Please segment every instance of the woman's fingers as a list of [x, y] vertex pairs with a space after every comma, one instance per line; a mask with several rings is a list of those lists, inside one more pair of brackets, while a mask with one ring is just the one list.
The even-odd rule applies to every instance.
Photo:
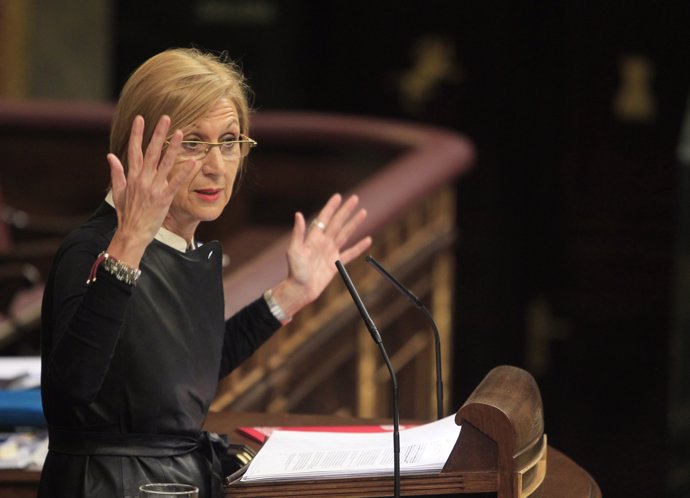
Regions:
[[306, 222], [304, 217], [301, 212], [296, 212], [295, 217], [293, 229], [291, 236], [290, 245], [295, 247], [303, 243], [306, 231]]
[[334, 239], [338, 238], [338, 234], [342, 231], [344, 225], [349, 221], [351, 216], [359, 201], [358, 197], [356, 195], [352, 195], [341, 205], [339, 207], [327, 225], [325, 232]]
[[317, 229], [321, 231], [323, 235], [333, 240], [334, 245], [339, 248], [343, 246], [367, 216], [366, 210], [362, 209], [356, 212], [355, 211], [360, 199], [355, 195], [351, 196], [342, 204], [342, 197], [338, 194], [334, 194], [322, 209], [314, 222], [320, 221], [323, 225], [312, 225], [309, 233], [314, 233]]
[[[128, 146], [127, 167], [127, 176], [137, 177], [143, 174], [150, 177], [156, 174], [162, 161], [163, 149], [166, 148], [166, 144], [171, 122], [169, 116], [163, 115], [157, 122], [149, 142], [144, 152], [143, 145], [145, 126], [144, 117], [137, 115], [132, 124]], [[169, 155], [171, 161], [164, 163], [170, 167], [174, 162], [176, 154], [179, 149], [179, 143], [182, 139], [181, 132], [175, 134], [180, 135], [176, 141], [177, 145], [174, 153]]]
[[111, 178], [111, 182], [113, 185], [113, 189], [117, 191], [122, 191], [126, 186], [126, 178], [123, 165], [119, 159], [115, 154], [109, 153], [106, 157], [110, 167]]
[[122, 202], [121, 202], [126, 188], [127, 182], [123, 166], [118, 158], [114, 154], [110, 153], [106, 156], [110, 167], [110, 171], [112, 190], [116, 208], [121, 207]]
[[[169, 116], [163, 114], [156, 125], [144, 155], [144, 162], [147, 172], [154, 174], [156, 174], [159, 168], [161, 161], [162, 152], [165, 147], [171, 122]], [[176, 133], [179, 137], [178, 144], [181, 139], [181, 132]], [[170, 156], [168, 153], [166, 156]]]
[[355, 195], [350, 196], [343, 204], [342, 198], [338, 193], [331, 197], [307, 231], [303, 217], [300, 212], [296, 214], [291, 243], [294, 247], [304, 243], [318, 247], [325, 251], [333, 251], [340, 254], [340, 258], [349, 261], [358, 256], [371, 245], [371, 237], [366, 237], [358, 241], [346, 250], [340, 252], [349, 239], [361, 225], [367, 217], [367, 211], [363, 208], [355, 211], [360, 199]]
[[350, 237], [357, 229], [367, 217], [367, 212], [365, 209], [361, 209], [353, 216], [351, 216], [338, 232], [334, 236], [334, 244], [340, 248], [348, 241]]
[[371, 246], [372, 242], [372, 238], [367, 236], [362, 239], [352, 246], [345, 250], [340, 253], [340, 258], [341, 262], [345, 265], [358, 257]]
[[158, 164], [156, 172], [156, 180], [158, 181], [165, 182], [173, 169], [173, 167], [178, 160], [177, 156], [181, 149], [181, 143], [183, 135], [180, 130], [176, 130], [168, 142], [164, 153]]
[[127, 172], [128, 176], [137, 176], [141, 173], [143, 166], [143, 160], [142, 147], [144, 127], [144, 121], [143, 117], [138, 115], [134, 119], [130, 133], [130, 136], [128, 144], [127, 165]]
[[133, 122], [128, 147], [128, 158], [127, 183], [131, 189], [144, 190], [155, 196], [160, 195], [172, 200], [177, 190], [189, 177], [194, 168], [194, 161], [189, 161], [171, 175], [177, 161], [183, 137], [182, 131], [176, 130], [168, 140], [168, 135], [171, 123], [169, 116], [163, 115], [157, 122], [146, 150], [142, 150], [145, 125], [144, 120], [141, 116], [136, 116]]
[[325, 206], [322, 208], [317, 217], [317, 220], [320, 221], [327, 227], [331, 220], [334, 214], [340, 205], [342, 201], [341, 195], [336, 193], [330, 197]]

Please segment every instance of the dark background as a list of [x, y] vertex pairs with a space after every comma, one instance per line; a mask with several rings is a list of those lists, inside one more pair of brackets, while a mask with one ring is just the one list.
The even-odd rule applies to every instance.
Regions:
[[[690, 459], [677, 434], [667, 428], [668, 407], [681, 400], [669, 399], [670, 348], [674, 319], [674, 275], [680, 192], [676, 151], [690, 85], [690, 2], [684, 1], [417, 1], [270, 1], [170, 0], [164, 3], [121, 0], [114, 13], [115, 90], [142, 60], [167, 47], [193, 45], [226, 52], [242, 65], [254, 90], [256, 109], [303, 109], [372, 115], [432, 123], [456, 129], [472, 138], [479, 154], [475, 169], [457, 183], [460, 238], [458, 246], [455, 338], [454, 405], [458, 406], [492, 367], [506, 363], [525, 367], [535, 375], [543, 393], [548, 440], [591, 472], [606, 497], [690, 496], [690, 486], [682, 465]], [[619, 62], [630, 55], [646, 58], [654, 69], [648, 81], [655, 112], [650, 118], [636, 121], [624, 120], [613, 111], [614, 98], [624, 85]], [[439, 42], [454, 69], [433, 84], [425, 98], [413, 105], [400, 96], [400, 77], [425, 58], [416, 55], [424, 39]]]

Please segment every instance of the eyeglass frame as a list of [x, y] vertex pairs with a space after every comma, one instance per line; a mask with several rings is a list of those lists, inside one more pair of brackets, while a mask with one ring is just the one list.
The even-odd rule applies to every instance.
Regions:
[[[249, 145], [246, 154], [242, 155], [241, 152], [242, 149], [240, 145], [240, 154], [238, 158], [246, 157], [251, 149], [258, 146], [258, 142], [246, 135], [240, 134], [241, 139], [232, 140], [228, 140], [220, 142], [210, 142], [195, 140], [183, 140], [179, 143], [183, 148], [186, 143], [191, 144], [206, 145], [205, 149], [198, 152], [199, 156], [188, 156], [191, 158], [200, 159], [205, 158], [213, 147], [220, 147], [229, 144], [239, 144], [248, 143]], [[180, 154], [185, 155], [192, 152], [183, 150]], [[172, 143], [168, 140], [164, 143], [169, 146]], [[221, 149], [221, 156], [227, 160], [223, 155]]]

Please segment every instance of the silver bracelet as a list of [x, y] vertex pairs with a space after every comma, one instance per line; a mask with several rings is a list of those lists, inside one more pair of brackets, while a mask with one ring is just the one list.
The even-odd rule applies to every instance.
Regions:
[[288, 323], [292, 320], [292, 317], [287, 315], [287, 313], [282, 309], [273, 296], [272, 289], [270, 289], [265, 292], [263, 296], [270, 310], [274, 317], [284, 325]]
[[99, 254], [93, 266], [87, 283], [90, 283], [96, 280], [96, 272], [99, 265], [103, 267], [103, 269], [115, 277], [117, 280], [122, 281], [130, 285], [135, 285], [141, 273], [140, 269], [132, 267], [110, 256], [107, 252], [104, 251]]

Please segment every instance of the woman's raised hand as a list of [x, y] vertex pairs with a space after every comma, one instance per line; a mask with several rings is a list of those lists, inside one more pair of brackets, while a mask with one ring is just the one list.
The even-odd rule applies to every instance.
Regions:
[[367, 214], [365, 209], [357, 209], [359, 198], [353, 195], [344, 202], [340, 194], [334, 194], [320, 211], [316, 219], [308, 227], [302, 213], [296, 213], [293, 231], [287, 252], [288, 266], [288, 277], [273, 289], [273, 296], [284, 311], [290, 316], [307, 304], [316, 299], [330, 282], [336, 272], [335, 261], [340, 260], [344, 265], [361, 255], [372, 243], [371, 237], [364, 237], [345, 249], [349, 238], [363, 222]]
[[190, 177], [194, 167], [193, 160], [176, 170], [174, 174], [170, 174], [176, 161], [182, 138], [182, 131], [176, 130], [167, 142], [171, 122], [169, 116], [162, 116], [156, 125], [146, 151], [142, 150], [145, 123], [143, 117], [137, 116], [133, 122], [128, 145], [127, 164], [127, 173], [119, 158], [111, 153], [106, 157], [110, 166], [113, 198], [118, 218], [118, 228], [108, 249], [109, 253], [119, 260], [136, 267], [144, 251], [162, 225], [171, 203], [177, 191]]

